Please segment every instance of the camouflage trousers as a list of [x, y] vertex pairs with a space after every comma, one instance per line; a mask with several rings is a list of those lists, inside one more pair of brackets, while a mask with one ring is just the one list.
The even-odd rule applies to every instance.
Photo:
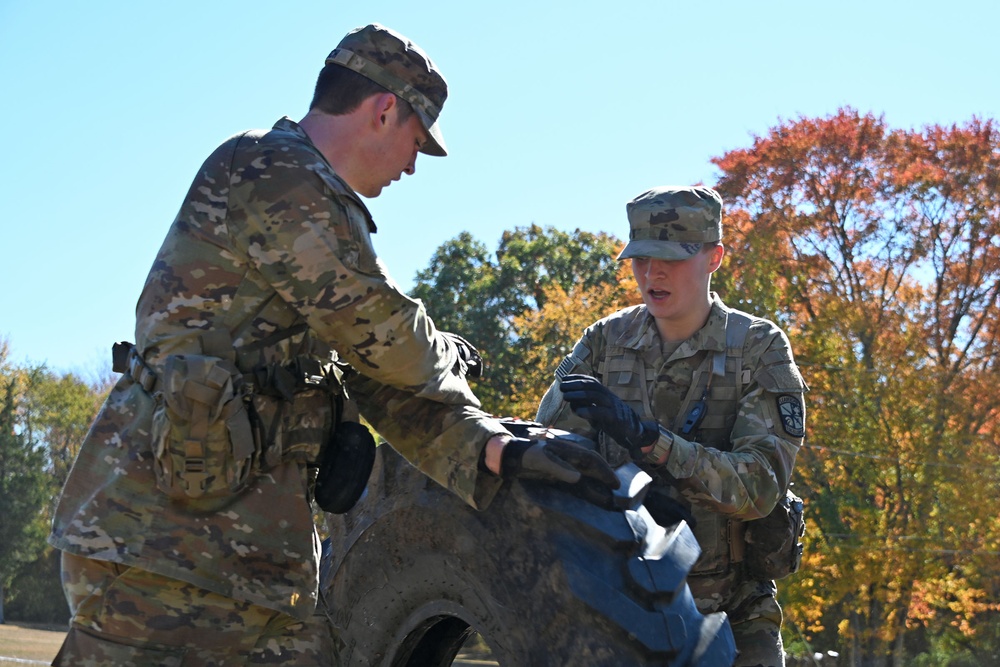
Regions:
[[[762, 581], [739, 580], [738, 573], [716, 579], [708, 577], [691, 577], [689, 581], [700, 611], [704, 613], [725, 611], [728, 615], [738, 654], [734, 667], [785, 667], [784, 652], [780, 630], [782, 622], [782, 611], [775, 597], [777, 591], [774, 582]], [[719, 589], [729, 592], [727, 594], [718, 594]]]
[[57, 666], [94, 667], [113, 665], [117, 667], [213, 667], [245, 665], [290, 665], [331, 666], [337, 664], [337, 642], [322, 609], [306, 621], [300, 621], [280, 612], [215, 594], [187, 583], [128, 566], [85, 558], [64, 552], [62, 556], [62, 579], [71, 614], [70, 628], [63, 645], [52, 664]]

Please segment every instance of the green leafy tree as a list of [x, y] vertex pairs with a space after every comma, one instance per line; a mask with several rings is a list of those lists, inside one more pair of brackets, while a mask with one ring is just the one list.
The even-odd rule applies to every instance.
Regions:
[[[2, 509], [4, 518], [0, 532], [0, 550], [9, 556], [2, 564], [2, 584], [9, 602], [7, 609], [10, 615], [21, 620], [44, 622], [65, 622], [66, 606], [59, 579], [59, 553], [47, 546], [45, 541], [58, 491], [65, 479], [83, 438], [115, 378], [108, 372], [100, 372], [94, 381], [86, 382], [76, 375], [54, 373], [41, 366], [22, 367], [9, 363], [7, 342], [0, 339], [0, 387], [6, 391], [3, 416], [0, 452], [0, 502], [18, 505], [23, 512]], [[7, 453], [18, 452], [17, 467]]]
[[526, 390], [521, 371], [527, 351], [516, 319], [526, 312], [543, 308], [554, 285], [568, 293], [575, 287], [591, 288], [601, 285], [618, 285], [616, 251], [620, 244], [613, 236], [577, 231], [573, 233], [532, 225], [503, 233], [496, 253], [491, 255], [484, 245], [466, 232], [442, 245], [433, 256], [428, 268], [418, 273], [412, 296], [422, 299], [439, 327], [463, 335], [478, 347], [487, 365], [487, 375], [474, 388], [487, 410], [499, 414], [509, 414], [515, 405], [523, 402]]
[[49, 454], [49, 470], [59, 488], [68, 476], [69, 469], [90, 426], [112, 386], [112, 378], [105, 377], [89, 383], [73, 373], [59, 374], [49, 371], [43, 367], [22, 370], [21, 376], [24, 387], [20, 409], [20, 421], [29, 439], [40, 444]]
[[629, 262], [619, 263], [616, 282], [589, 286], [579, 283], [573, 286], [568, 293], [558, 283], [547, 287], [543, 307], [536, 309], [530, 309], [514, 320], [519, 336], [518, 344], [523, 354], [518, 376], [521, 383], [521, 389], [512, 408], [513, 413], [530, 417], [535, 413], [542, 398], [553, 381], [556, 367], [570, 351], [585, 329], [598, 320], [622, 308], [642, 302]]
[[3, 622], [3, 602], [7, 588], [20, 568], [38, 557], [44, 548], [46, 523], [43, 519], [45, 506], [52, 496], [53, 489], [50, 478], [45, 472], [46, 459], [44, 450], [28, 439], [18, 428], [14, 383], [8, 380], [0, 389], [2, 396], [0, 408], [0, 518], [0, 622]]

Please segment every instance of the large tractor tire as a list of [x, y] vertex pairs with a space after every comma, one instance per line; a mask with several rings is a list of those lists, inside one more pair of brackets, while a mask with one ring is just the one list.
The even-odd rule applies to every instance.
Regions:
[[357, 505], [343, 515], [328, 515], [331, 537], [325, 544], [321, 587], [343, 645], [342, 664], [393, 667], [436, 667], [450, 665], [467, 638], [478, 632], [490, 647], [493, 659], [504, 667], [660, 665], [724, 667], [735, 660], [733, 637], [724, 613], [705, 616], [697, 611], [685, 579], [700, 550], [686, 522], [661, 527], [641, 503], [650, 477], [631, 463], [617, 470], [623, 488], [613, 493], [586, 481], [570, 486], [520, 480], [505, 484], [487, 510], [475, 511], [411, 466], [389, 446], [380, 446], [368, 487]]

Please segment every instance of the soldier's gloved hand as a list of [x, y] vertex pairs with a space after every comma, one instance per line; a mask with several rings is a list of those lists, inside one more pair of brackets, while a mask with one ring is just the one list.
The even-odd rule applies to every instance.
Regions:
[[448, 340], [455, 346], [459, 358], [464, 365], [465, 369], [465, 376], [474, 378], [478, 378], [482, 377], [484, 366], [482, 359], [477, 348], [464, 338], [456, 334], [445, 331], [440, 331], [440, 334]]
[[641, 449], [650, 447], [659, 437], [659, 427], [655, 420], [641, 420], [636, 412], [595, 378], [587, 375], [571, 374], [563, 377], [560, 383], [560, 391], [574, 413], [587, 421], [597, 430], [602, 431], [629, 450], [635, 460], [643, 460], [645, 456]]
[[569, 483], [576, 483], [584, 476], [594, 479], [613, 489], [619, 488], [620, 482], [613, 470], [597, 452], [564, 440], [555, 439], [533, 440], [522, 438], [513, 438], [504, 446], [501, 462], [501, 477], [526, 477], [559, 481]]

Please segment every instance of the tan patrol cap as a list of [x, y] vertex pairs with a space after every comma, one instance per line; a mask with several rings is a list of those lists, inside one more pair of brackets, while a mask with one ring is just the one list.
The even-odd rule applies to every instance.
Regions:
[[379, 24], [370, 24], [349, 32], [326, 59], [326, 64], [336, 64], [352, 70], [370, 79], [410, 103], [429, 135], [429, 139], [420, 150], [425, 154], [437, 156], [447, 156], [447, 149], [437, 120], [447, 97], [447, 83], [425, 52], [404, 36]]
[[629, 243], [619, 255], [618, 260], [640, 257], [646, 257], [667, 260], [684, 260], [700, 252], [702, 244], [721, 241], [722, 198], [713, 189], [701, 186], [663, 186], [646, 191], [628, 203], [626, 208], [630, 226]]

